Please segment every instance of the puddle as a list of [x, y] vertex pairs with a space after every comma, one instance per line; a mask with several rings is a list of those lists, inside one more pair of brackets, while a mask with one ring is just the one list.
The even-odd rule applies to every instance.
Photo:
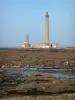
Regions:
[[[65, 73], [67, 74], [61, 73], [64, 71], [68, 69], [64, 68], [55, 68], [49, 67], [51, 68], [47, 67], [49, 68], [45, 67], [47, 68], [4, 68], [5, 71], [10, 72], [14, 72], [22, 74], [24, 76], [31, 74], [30, 75], [32, 74], [33, 75], [43, 74], [41, 75], [48, 74], [49, 74], [56, 77], [60, 77], [62, 79], [70, 79], [74, 80], [75, 78], [75, 74], [70, 73], [72, 74]], [[1, 68], [0, 70], [2, 70]], [[69, 67], [69, 69], [70, 69], [70, 68]]]

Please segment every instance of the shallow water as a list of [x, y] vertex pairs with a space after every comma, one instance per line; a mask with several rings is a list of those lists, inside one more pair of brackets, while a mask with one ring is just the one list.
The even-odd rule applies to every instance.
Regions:
[[[62, 72], [68, 69], [64, 68], [57, 68], [59, 69], [55, 68], [51, 68], [53, 67], [47, 68], [48, 67], [44, 68], [4, 68], [5, 71], [10, 72], [14, 72], [22, 74], [23, 76], [32, 75], [39, 75], [37, 74], [45, 75], [43, 74], [51, 75], [56, 77], [60, 77], [62, 79], [70, 79], [74, 80], [75, 78], [75, 74], [71, 74], [73, 73], [69, 74], [68, 73], [64, 74]], [[2, 70], [1, 68], [0, 70]]]

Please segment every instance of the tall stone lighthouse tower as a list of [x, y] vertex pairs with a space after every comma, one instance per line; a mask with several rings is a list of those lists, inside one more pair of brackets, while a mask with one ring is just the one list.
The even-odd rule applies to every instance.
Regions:
[[49, 42], [49, 17], [48, 12], [46, 12], [45, 19], [45, 43], [48, 44]]
[[29, 36], [30, 35], [26, 34], [26, 44], [29, 44]]

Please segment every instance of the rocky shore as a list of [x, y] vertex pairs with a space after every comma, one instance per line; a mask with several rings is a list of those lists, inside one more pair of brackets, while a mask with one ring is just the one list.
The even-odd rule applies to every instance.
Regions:
[[5, 97], [0, 99], [1, 100], [75, 100], [75, 93], [63, 93], [65, 94], [56, 95], [52, 95], [48, 96], [50, 95], [46, 96], [41, 96], [43, 95], [39, 96], [16, 96], [12, 97], [14, 96], [10, 97], [12, 96], [8, 97]]
[[[50, 75], [33, 75], [23, 76], [17, 73], [8, 73], [4, 71], [3, 71], [1, 72], [0, 73], [0, 94], [1, 100], [8, 100], [3, 98], [5, 97], [8, 98], [10, 97], [8, 96], [12, 96], [10, 98], [12, 98], [11, 100], [13, 100], [13, 98], [16, 95], [18, 99], [19, 95], [22, 99], [23, 97], [26, 98], [26, 97], [30, 98], [31, 95], [36, 95], [34, 96], [39, 95], [37, 96], [41, 95], [39, 96], [44, 95], [48, 95], [50, 99], [52, 95], [52, 98], [54, 98], [53, 96], [59, 97], [59, 98], [65, 94], [67, 94], [67, 98], [69, 95], [68, 95], [69, 93], [71, 97], [72, 94], [74, 99], [75, 98], [75, 94], [72, 93], [75, 93], [75, 80], [62, 80], [58, 78], [54, 77]], [[26, 96], [26, 95], [30, 95], [30, 96]], [[57, 99], [52, 99], [55, 100]], [[32, 100], [34, 100], [33, 98]], [[39, 100], [41, 100], [40, 98]], [[70, 100], [72, 100], [71, 98]], [[42, 97], [43, 99], [43, 96]], [[15, 100], [17, 99], [14, 99]]]
[[[7, 72], [3, 69], [1, 70], [0, 71], [0, 100], [75, 100], [75, 80], [71, 80], [69, 79], [63, 80], [60, 78], [53, 77], [52, 75], [32, 75], [22, 76], [21, 74], [12, 72]], [[7, 49], [5, 50], [0, 50], [0, 67], [3, 68], [10, 67], [8, 68], [19, 67], [29, 67], [33, 66], [34, 68], [37, 67], [37, 68], [42, 67], [53, 67], [57, 68], [62, 67], [69, 67], [73, 68], [70, 70], [66, 70], [61, 73], [74, 73], [75, 75], [75, 50], [57, 49], [23, 49]]]
[[5, 67], [28, 67], [35, 66], [39, 67], [42, 66], [42, 67], [46, 66], [44, 67], [49, 66], [56, 67], [60, 67], [64, 66], [62, 67], [71, 66], [75, 66], [75, 50], [63, 49], [3, 49], [5, 50], [1, 49], [0, 52], [0, 67], [4, 68]]

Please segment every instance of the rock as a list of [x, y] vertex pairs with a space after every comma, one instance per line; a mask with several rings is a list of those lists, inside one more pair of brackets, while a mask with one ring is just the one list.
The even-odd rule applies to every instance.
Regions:
[[33, 88], [37, 88], [37, 86], [35, 82], [30, 82], [32, 83], [23, 83], [17, 86], [16, 89], [16, 90], [20, 90], [23, 91], [29, 90]]
[[47, 94], [54, 93], [58, 93], [71, 92], [75, 92], [75, 81], [73, 80], [74, 81], [66, 80], [62, 80], [64, 81], [57, 79], [50, 79], [52, 78], [48, 79], [47, 78], [47, 76], [45, 76], [46, 78], [46, 80], [43, 75], [43, 77], [39, 76], [38, 78], [36, 77], [32, 77], [34, 78], [30, 77], [32, 78], [28, 77], [26, 78], [26, 82], [21, 84], [17, 86], [16, 87], [14, 90], [10, 90], [11, 93], [13, 91], [17, 93], [21, 93], [30, 94], [28, 93], [33, 94], [40, 94], [38, 93], [42, 94], [46, 94], [49, 93]]
[[1, 79], [0, 77], [0, 84], [3, 80], [2, 77]]

